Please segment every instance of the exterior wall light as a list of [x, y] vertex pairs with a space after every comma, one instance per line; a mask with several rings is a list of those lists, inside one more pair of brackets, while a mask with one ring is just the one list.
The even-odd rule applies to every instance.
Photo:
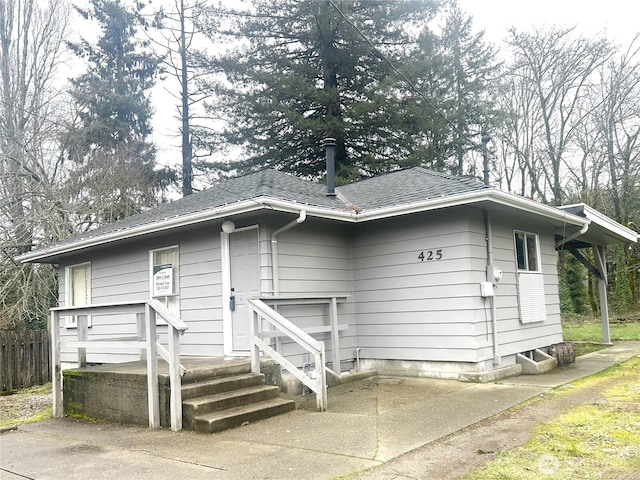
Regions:
[[222, 223], [222, 230], [223, 232], [228, 234], [233, 232], [234, 231], [236, 227], [233, 221], [229, 220], [227, 220]]

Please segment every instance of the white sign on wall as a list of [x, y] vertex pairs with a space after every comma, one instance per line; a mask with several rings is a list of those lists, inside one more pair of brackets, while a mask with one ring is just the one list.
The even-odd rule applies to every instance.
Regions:
[[154, 271], [153, 276], [153, 297], [173, 295], [173, 268], [172, 264], [163, 264], [153, 266]]

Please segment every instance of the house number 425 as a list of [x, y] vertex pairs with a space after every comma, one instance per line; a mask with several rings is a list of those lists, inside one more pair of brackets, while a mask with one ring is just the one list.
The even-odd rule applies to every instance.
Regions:
[[439, 249], [434, 251], [432, 250], [423, 251], [419, 253], [418, 258], [421, 262], [428, 261], [441, 260], [443, 257], [443, 253], [442, 249]]

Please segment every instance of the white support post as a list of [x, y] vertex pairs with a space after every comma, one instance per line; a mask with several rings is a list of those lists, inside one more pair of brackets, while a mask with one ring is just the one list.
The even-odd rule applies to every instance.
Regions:
[[321, 341], [321, 349], [318, 353], [314, 354], [314, 359], [316, 366], [316, 373], [317, 391], [316, 395], [317, 409], [322, 412], [327, 411], [327, 396], [326, 373], [324, 366], [325, 354], [324, 345]]
[[[137, 335], [138, 341], [143, 342], [146, 340], [146, 328], [145, 313], [136, 313]], [[146, 349], [140, 349], [139, 356], [140, 360], [147, 360]]]
[[182, 407], [181, 386], [180, 369], [179, 334], [178, 330], [169, 325], [169, 350], [170, 360], [169, 364], [170, 374], [170, 387], [171, 391], [170, 400], [171, 430], [179, 432], [182, 428]]
[[[76, 315], [77, 327], [77, 340], [80, 342], [84, 342], [88, 341], [88, 319], [87, 315]], [[86, 367], [86, 347], [80, 347], [77, 349], [78, 363], [78, 367]]]
[[332, 345], [333, 369], [337, 375], [341, 375], [341, 361], [340, 357], [339, 334], [338, 320], [337, 303], [337, 297], [332, 297], [329, 304], [330, 312], [331, 339]]
[[60, 316], [58, 311], [51, 311], [51, 318], [50, 332], [51, 340], [51, 365], [52, 375], [53, 415], [55, 418], [59, 418], [63, 417], [62, 379], [62, 375], [60, 349]]
[[260, 332], [260, 314], [249, 306], [250, 324], [250, 334], [251, 338], [250, 341], [251, 369], [252, 373], [259, 374], [261, 370], [260, 363], [260, 350], [256, 341], [255, 341]]
[[160, 428], [159, 398], [158, 381], [158, 360], [156, 348], [156, 316], [155, 311], [151, 308], [149, 304], [145, 304], [145, 314], [147, 325], [147, 337], [146, 341], [147, 359], [147, 376], [149, 428]]
[[594, 255], [598, 272], [598, 286], [602, 329], [603, 343], [607, 344], [611, 344], [608, 306], [607, 287], [608, 282], [607, 279], [606, 252], [606, 246], [594, 245], [593, 250]]
[[[282, 352], [282, 341], [280, 336], [275, 336], [274, 340], [273, 338], [274, 343], [274, 347], [277, 352]], [[269, 324], [269, 329], [273, 331], [277, 331], [275, 325]], [[273, 308], [276, 312], [280, 313], [279, 305], [275, 305]]]

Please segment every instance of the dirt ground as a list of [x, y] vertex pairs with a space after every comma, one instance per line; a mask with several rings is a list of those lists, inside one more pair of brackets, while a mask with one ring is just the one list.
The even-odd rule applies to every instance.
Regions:
[[39, 387], [22, 392], [5, 395], [0, 395], [0, 427], [15, 424], [51, 407], [52, 403], [52, 396], [50, 388]]
[[[457, 432], [449, 436], [402, 455], [377, 468], [349, 477], [350, 480], [424, 480], [438, 479], [443, 480], [454, 479], [479, 467], [491, 460], [501, 452], [523, 445], [531, 436], [533, 428], [563, 414], [571, 408], [584, 404], [605, 401], [601, 393], [608, 388], [617, 384], [621, 380], [614, 378], [609, 378], [589, 386], [574, 387], [570, 385], [561, 388], [558, 393], [544, 394], [531, 401]], [[628, 480], [640, 478], [640, 471], [617, 477], [609, 477], [613, 480]], [[552, 478], [542, 462], [540, 468], [541, 477]]]

